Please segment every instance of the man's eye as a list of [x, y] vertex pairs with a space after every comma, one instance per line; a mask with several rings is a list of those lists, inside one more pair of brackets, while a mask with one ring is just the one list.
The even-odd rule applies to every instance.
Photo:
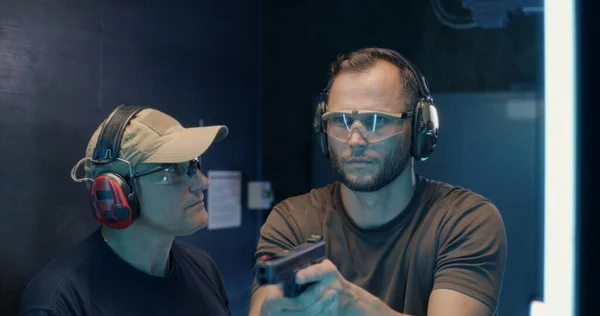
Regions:
[[157, 182], [159, 184], [174, 184], [181, 183], [182, 179], [182, 177], [169, 173], [165, 174], [163, 174]]
[[367, 125], [374, 125], [372, 124], [379, 125], [383, 125], [386, 123], [387, 123], [385, 118], [380, 116], [376, 117], [372, 117], [367, 120]]
[[172, 174], [176, 174], [179, 173], [179, 168], [178, 170], [177, 166], [172, 166], [168, 167], [168, 168], [164, 170], [164, 172]]
[[163, 175], [158, 182], [160, 184], [168, 184], [170, 183], [169, 176], [165, 175]]

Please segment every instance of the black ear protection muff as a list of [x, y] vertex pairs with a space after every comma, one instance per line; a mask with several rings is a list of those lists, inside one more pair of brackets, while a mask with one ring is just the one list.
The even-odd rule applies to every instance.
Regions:
[[[412, 72], [416, 79], [419, 91], [419, 97], [415, 107], [412, 119], [412, 135], [410, 153], [417, 161], [424, 161], [430, 157], [436, 145], [439, 131], [439, 122], [437, 112], [426, 79], [409, 59], [394, 51], [394, 53], [398, 59], [402, 60], [408, 69]], [[313, 129], [317, 136], [317, 140], [321, 150], [325, 156], [329, 159], [327, 136], [325, 132], [321, 117], [327, 110], [327, 103], [328, 93], [322, 93], [318, 101], [313, 122]]]
[[94, 218], [102, 224], [115, 229], [123, 229], [131, 225], [139, 215], [139, 204], [136, 196], [131, 165], [127, 162], [117, 158], [123, 134], [130, 120], [138, 113], [144, 109], [143, 107], [124, 105], [120, 105], [111, 113], [99, 134], [97, 143], [92, 156], [92, 166], [110, 164], [116, 160], [120, 160], [129, 165], [129, 175], [125, 177], [113, 172], [105, 172], [94, 176], [93, 181], [88, 191], [88, 198]]
[[330, 157], [328, 147], [327, 135], [325, 132], [324, 127], [322, 121], [322, 115], [326, 112], [327, 108], [327, 93], [320, 93], [315, 112], [313, 123], [313, 131], [317, 136], [317, 140], [319, 147], [321, 151], [325, 156], [328, 160]]

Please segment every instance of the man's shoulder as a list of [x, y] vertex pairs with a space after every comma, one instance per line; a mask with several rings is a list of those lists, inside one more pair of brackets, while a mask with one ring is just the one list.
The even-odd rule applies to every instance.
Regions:
[[88, 273], [89, 266], [93, 260], [93, 251], [92, 246], [94, 233], [54, 258], [41, 269], [28, 284], [24, 292], [21, 300], [19, 314], [29, 311], [42, 310], [56, 312], [61, 309], [65, 300], [76, 299], [72, 296], [78, 295], [76, 284], [80, 283], [80, 278]]
[[450, 215], [445, 217], [447, 219], [460, 217], [477, 218], [484, 217], [491, 218], [503, 225], [500, 212], [492, 200], [477, 192], [463, 186], [457, 185], [442, 181], [429, 179], [423, 177], [426, 187], [423, 198], [429, 205], [430, 210], [441, 212]]
[[287, 249], [303, 242], [307, 236], [314, 234], [321, 234], [323, 221], [328, 211], [334, 208], [334, 198], [339, 189], [339, 183], [335, 182], [319, 188], [312, 189], [307, 193], [300, 195], [289, 197], [276, 204], [272, 209], [261, 229], [261, 240], [258, 244], [273, 243], [279, 243], [278, 247]]
[[434, 205], [442, 205], [452, 207], [460, 210], [472, 207], [484, 203], [495, 207], [491, 200], [479, 193], [463, 186], [457, 185], [442, 181], [421, 177], [426, 184], [426, 199], [430, 199]]
[[286, 198], [273, 207], [287, 214], [294, 214], [298, 213], [315, 212], [323, 211], [333, 205], [334, 201], [334, 196], [339, 188], [339, 182], [335, 182], [319, 188], [315, 188], [304, 194]]

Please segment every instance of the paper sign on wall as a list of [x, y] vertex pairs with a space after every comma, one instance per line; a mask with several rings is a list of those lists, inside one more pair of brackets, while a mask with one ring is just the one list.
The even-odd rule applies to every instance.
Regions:
[[210, 182], [208, 190], [208, 229], [210, 230], [237, 227], [241, 226], [241, 213], [242, 183], [242, 176], [241, 171], [208, 171], [207, 175]]

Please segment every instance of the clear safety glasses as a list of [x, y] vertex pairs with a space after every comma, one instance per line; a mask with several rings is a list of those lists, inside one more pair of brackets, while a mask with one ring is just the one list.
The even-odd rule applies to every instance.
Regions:
[[330, 136], [342, 142], [348, 142], [352, 133], [355, 129], [359, 131], [364, 138], [370, 143], [375, 143], [404, 132], [407, 124], [403, 124], [405, 120], [413, 117], [413, 111], [398, 113], [393, 113], [377, 111], [366, 111], [347, 110], [343, 111], [327, 112], [322, 115], [323, 126], [326, 133]]

